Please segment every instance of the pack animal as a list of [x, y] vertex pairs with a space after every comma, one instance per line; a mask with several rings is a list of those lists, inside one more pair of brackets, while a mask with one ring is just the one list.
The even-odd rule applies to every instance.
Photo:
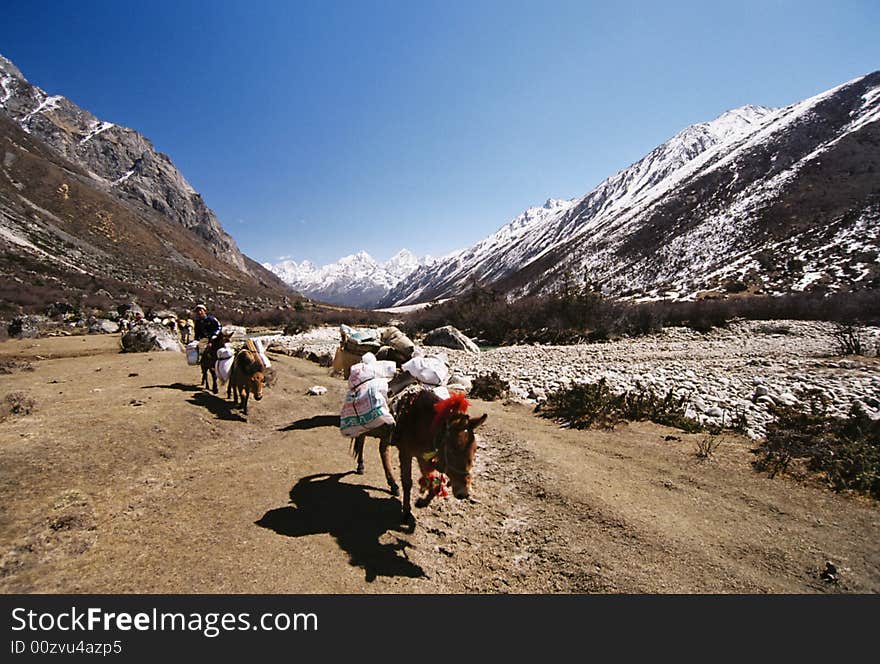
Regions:
[[[379, 440], [379, 451], [387, 484], [392, 495], [399, 496], [399, 487], [395, 480], [390, 464], [389, 450], [393, 429], [393, 425], [384, 425], [364, 433], [352, 439], [352, 454], [356, 459], [356, 474], [363, 474], [365, 469], [364, 456], [365, 441], [368, 436]], [[398, 371], [389, 382], [388, 394], [390, 400], [417, 381], [412, 375], [404, 371]]]
[[209, 387], [208, 380], [209, 373], [213, 381], [211, 389], [214, 394], [218, 394], [217, 377], [215, 367], [217, 359], [217, 351], [230, 341], [232, 334], [225, 333], [221, 330], [213, 339], [209, 341], [208, 346], [201, 356], [200, 360], [200, 364], [202, 375], [202, 381], [201, 385], [206, 389]]
[[247, 405], [251, 392], [257, 401], [262, 400], [265, 377], [264, 373], [265, 369], [257, 354], [246, 348], [241, 348], [235, 355], [228, 380], [227, 393], [227, 398], [232, 397], [234, 404], [238, 404], [241, 398], [241, 406], [245, 416], [248, 412]]
[[[487, 420], [487, 413], [474, 419], [465, 413], [469, 404], [462, 394], [454, 395], [449, 399], [441, 400], [432, 390], [422, 390], [404, 402], [396, 415], [396, 423], [388, 443], [398, 448], [401, 479], [403, 489], [402, 510], [404, 518], [411, 517], [412, 459], [416, 459], [424, 480], [440, 473], [446, 474], [451, 482], [453, 496], [458, 499], [469, 498], [471, 485], [471, 473], [477, 447], [475, 430]], [[417, 507], [426, 507], [436, 494], [437, 487], [426, 482], [427, 492], [415, 502]]]

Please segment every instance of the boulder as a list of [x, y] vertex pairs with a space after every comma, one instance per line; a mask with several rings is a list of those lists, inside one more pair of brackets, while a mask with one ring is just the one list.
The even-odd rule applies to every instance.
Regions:
[[479, 347], [472, 340], [457, 329], [452, 326], [444, 326], [430, 331], [424, 338], [422, 343], [427, 346], [439, 346], [459, 350], [464, 350], [471, 353], [480, 353]]
[[36, 315], [24, 315], [13, 318], [7, 329], [9, 337], [28, 338], [35, 338], [40, 336], [46, 332], [48, 327], [58, 327], [51, 325], [49, 320], [46, 316]]
[[144, 323], [135, 326], [123, 334], [121, 339], [123, 352], [146, 352], [154, 350], [164, 350], [182, 352], [183, 349], [175, 334], [161, 324], [149, 323]]
[[119, 331], [119, 324], [114, 321], [93, 316], [88, 319], [88, 332], [91, 334], [112, 334]]

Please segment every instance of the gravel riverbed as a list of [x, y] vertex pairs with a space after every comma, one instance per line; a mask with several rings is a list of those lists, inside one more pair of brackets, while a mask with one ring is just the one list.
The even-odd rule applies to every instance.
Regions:
[[[687, 399], [690, 416], [705, 423], [730, 423], [735, 415], [745, 413], [748, 436], [760, 439], [772, 417], [769, 409], [774, 403], [808, 408], [809, 400], [817, 396], [826, 402], [829, 414], [844, 417], [857, 402], [874, 418], [880, 418], [880, 360], [875, 356], [880, 338], [880, 327], [865, 328], [862, 336], [872, 356], [840, 356], [832, 324], [800, 321], [736, 321], [727, 326], [703, 334], [687, 328], [669, 328], [649, 336], [598, 343], [561, 346], [527, 345], [492, 348], [476, 354], [443, 348], [425, 347], [426, 354], [446, 353], [451, 370], [471, 377], [494, 370], [511, 384], [511, 398], [527, 402], [542, 401], [551, 390], [576, 382], [594, 382], [603, 378], [614, 391], [632, 390], [641, 385], [663, 395], [670, 391]], [[319, 328], [303, 335], [271, 337], [271, 343], [300, 355], [331, 359], [340, 339], [338, 328]]]

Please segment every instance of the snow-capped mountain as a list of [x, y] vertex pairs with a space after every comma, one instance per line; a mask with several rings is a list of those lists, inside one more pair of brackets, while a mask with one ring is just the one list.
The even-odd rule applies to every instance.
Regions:
[[563, 281], [599, 283], [609, 295], [689, 298], [708, 291], [741, 290], [770, 293], [809, 289], [854, 289], [880, 286], [880, 71], [784, 108], [746, 106], [726, 112], [714, 120], [686, 128], [633, 165], [611, 177], [583, 197], [569, 201], [548, 201], [543, 208], [532, 208], [478, 244], [415, 271], [388, 294], [381, 306], [403, 305], [453, 296], [476, 280], [515, 295], [553, 290]]
[[368, 308], [375, 305], [388, 294], [390, 290], [420, 266], [431, 264], [434, 259], [429, 256], [420, 259], [404, 248], [386, 262], [379, 263], [364, 251], [343, 258], [333, 263], [318, 267], [307, 259], [299, 263], [292, 260], [283, 260], [277, 263], [263, 263], [263, 267], [267, 268], [296, 290], [314, 299], [335, 304]]

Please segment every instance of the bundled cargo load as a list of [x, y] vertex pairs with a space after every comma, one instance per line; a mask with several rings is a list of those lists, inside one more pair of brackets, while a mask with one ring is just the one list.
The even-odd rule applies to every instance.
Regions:
[[221, 384], [227, 382], [234, 360], [235, 351], [228, 343], [217, 350], [216, 354], [217, 360], [215, 364], [215, 368], [218, 379]]
[[412, 359], [402, 365], [402, 369], [410, 374], [417, 379], [420, 383], [431, 386], [442, 386], [446, 385], [449, 375], [449, 369], [445, 354], [441, 354], [434, 356], [424, 356], [420, 350], [415, 350]]
[[192, 341], [186, 345], [186, 357], [188, 365], [195, 366], [199, 364], [200, 354], [199, 341]]
[[380, 336], [381, 347], [376, 354], [377, 359], [394, 361], [399, 365], [411, 359], [415, 350], [415, 343], [395, 326], [389, 326], [381, 329]]
[[365, 353], [362, 361], [351, 366], [348, 380], [349, 386], [340, 414], [340, 431], [344, 436], [353, 437], [387, 424], [393, 425], [395, 421], [388, 406], [388, 381], [395, 375], [396, 363], [389, 361], [378, 361], [372, 353]]
[[367, 352], [375, 354], [381, 347], [380, 336], [378, 330], [372, 329], [355, 329], [343, 324], [340, 325], [341, 342], [340, 347], [347, 351], [362, 356]]

